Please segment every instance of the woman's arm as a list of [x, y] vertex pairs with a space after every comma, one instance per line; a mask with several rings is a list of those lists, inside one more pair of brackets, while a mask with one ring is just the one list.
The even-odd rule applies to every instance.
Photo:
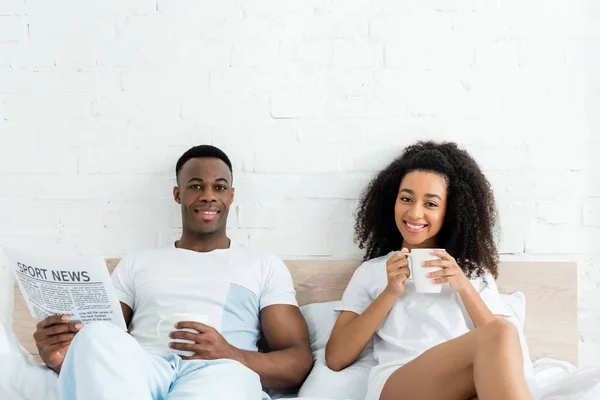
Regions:
[[[427, 261], [423, 263], [423, 267], [440, 267], [443, 269], [427, 274], [428, 278], [439, 284], [447, 283], [454, 291], [460, 295], [467, 312], [476, 328], [502, 317], [493, 314], [482, 298], [480, 294], [471, 281], [466, 276], [453, 257], [444, 250], [433, 250], [432, 254], [441, 258], [440, 259]], [[493, 286], [497, 295], [497, 289]]]
[[359, 315], [350, 311], [342, 311], [338, 318], [326, 347], [325, 357], [328, 367], [335, 371], [340, 371], [355, 361], [367, 345], [373, 336], [377, 328], [387, 315], [393, 306], [399, 295], [386, 288], [363, 313]]
[[[386, 261], [387, 287], [364, 309], [360, 314], [352, 311], [342, 311], [334, 327], [326, 348], [325, 356], [328, 367], [335, 371], [340, 371], [355, 361], [374, 335], [377, 328], [389, 313], [398, 298], [405, 293], [405, 282], [410, 275], [406, 254], [408, 249], [403, 250], [394, 254]], [[360, 281], [362, 277], [354, 275], [345, 295], [344, 299], [348, 295], [348, 291], [356, 281]]]
[[465, 287], [459, 294], [468, 313], [476, 329], [477, 328], [502, 317], [493, 314], [485, 303], [476, 289], [472, 284], [469, 285], [465, 285]]

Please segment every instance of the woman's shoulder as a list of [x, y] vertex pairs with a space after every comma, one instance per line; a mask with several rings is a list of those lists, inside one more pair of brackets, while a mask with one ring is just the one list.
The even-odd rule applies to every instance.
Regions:
[[393, 251], [385, 255], [367, 260], [362, 263], [357, 269], [361, 273], [368, 273], [366, 274], [376, 273], [382, 270], [385, 271], [387, 262], [394, 252]]

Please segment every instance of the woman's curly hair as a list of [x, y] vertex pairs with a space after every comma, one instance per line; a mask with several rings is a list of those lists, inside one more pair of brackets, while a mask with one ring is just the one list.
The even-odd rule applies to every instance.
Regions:
[[355, 240], [361, 249], [366, 249], [364, 261], [385, 255], [394, 250], [399, 250], [403, 240], [395, 221], [395, 205], [401, 181], [406, 174], [415, 171], [426, 171], [439, 174], [447, 180], [447, 203], [445, 217], [440, 231], [437, 236], [437, 245], [452, 255], [468, 277], [472, 278], [482, 276], [487, 270], [497, 279], [499, 258], [495, 241], [497, 232], [497, 213], [493, 192], [489, 183], [473, 158], [454, 143], [447, 142], [439, 143], [427, 141], [414, 144], [406, 148], [403, 153], [382, 171], [376, 175], [362, 193], [356, 214], [355, 231]]

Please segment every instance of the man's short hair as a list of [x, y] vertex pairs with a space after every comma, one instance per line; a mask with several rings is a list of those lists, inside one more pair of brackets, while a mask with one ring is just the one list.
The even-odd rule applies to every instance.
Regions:
[[229, 168], [233, 178], [232, 164], [229, 158], [223, 151], [216, 147], [211, 145], [200, 145], [191, 148], [182, 155], [177, 162], [176, 167], [176, 178], [178, 179], [181, 170], [186, 162], [191, 159], [196, 158], [217, 158], [223, 161]]

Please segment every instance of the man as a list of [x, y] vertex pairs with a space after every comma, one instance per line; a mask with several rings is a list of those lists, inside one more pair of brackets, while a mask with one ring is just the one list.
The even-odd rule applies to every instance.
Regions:
[[[299, 387], [313, 365], [307, 326], [297, 306], [291, 277], [283, 262], [274, 256], [258, 254], [229, 239], [226, 233], [227, 216], [234, 197], [232, 165], [227, 155], [215, 147], [205, 145], [192, 148], [182, 155], [176, 166], [177, 185], [173, 191], [175, 201], [181, 205], [183, 228], [181, 238], [168, 248], [139, 252], [123, 258], [112, 276], [130, 334], [109, 323], [92, 323], [84, 327], [79, 323], [69, 323], [66, 316], [52, 316], [40, 322], [34, 336], [41, 357], [59, 376], [59, 389], [62, 400], [123, 399], [253, 399], [268, 398], [261, 387], [280, 389]], [[202, 315], [195, 319], [175, 322], [166, 344], [161, 338], [160, 325], [181, 313]], [[266, 353], [257, 352], [257, 344], [261, 332], [271, 351]]]

